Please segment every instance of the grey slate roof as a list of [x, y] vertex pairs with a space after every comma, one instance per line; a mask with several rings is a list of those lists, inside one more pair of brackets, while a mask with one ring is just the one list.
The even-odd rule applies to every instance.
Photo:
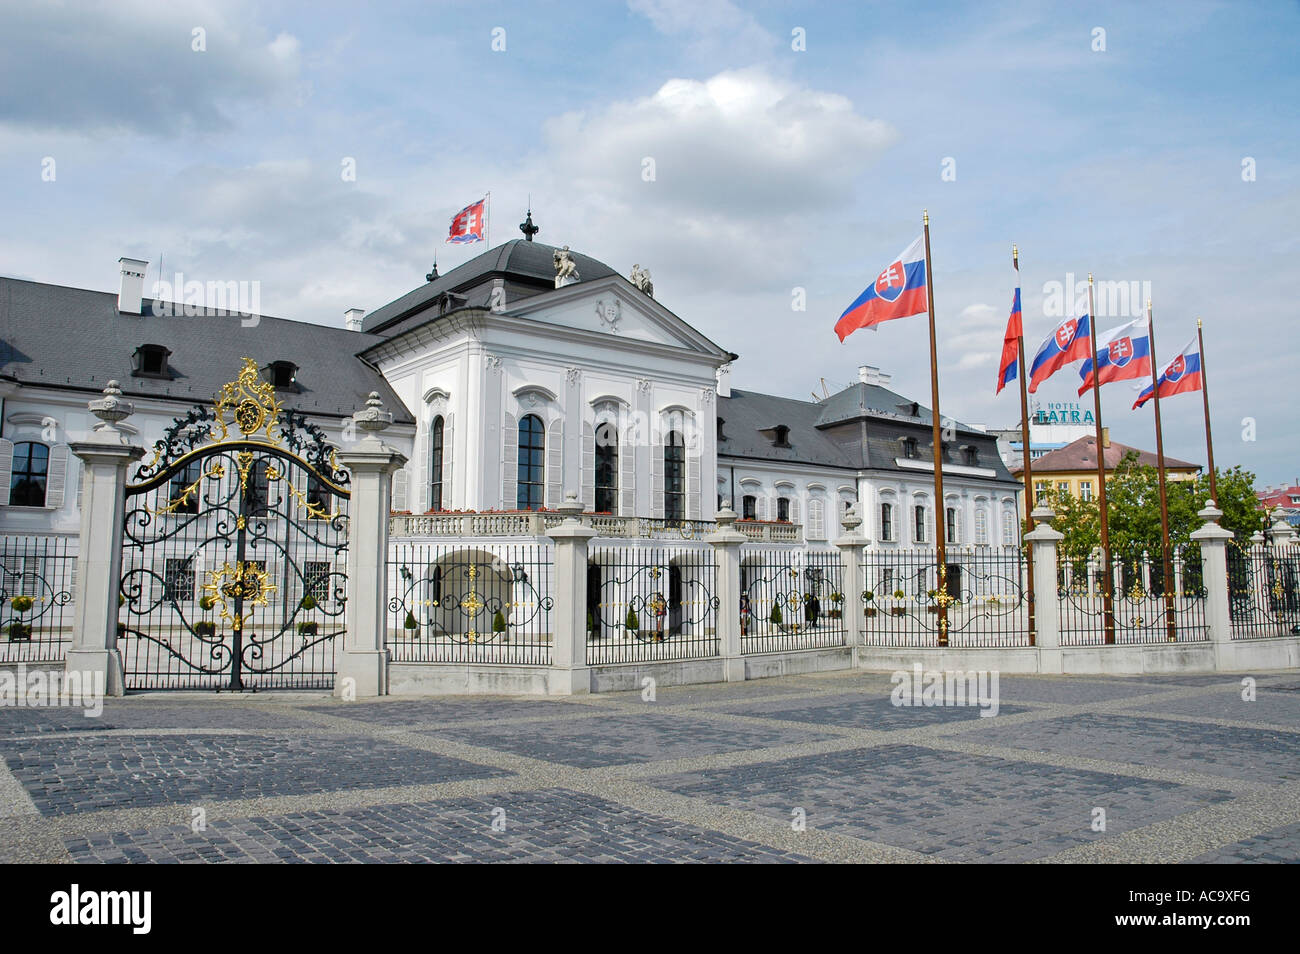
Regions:
[[[411, 413], [377, 370], [356, 355], [381, 339], [373, 335], [262, 315], [254, 326], [244, 328], [242, 316], [209, 310], [200, 315], [163, 317], [152, 314], [152, 302], [146, 299], [144, 315], [119, 314], [115, 294], [0, 277], [0, 376], [12, 377], [25, 385], [101, 390], [109, 380], [116, 379], [127, 396], [166, 398], [188, 403], [209, 402], [222, 385], [237, 376], [243, 356], [253, 358], [261, 368], [278, 359], [296, 363], [301, 393], [278, 392], [283, 406], [311, 415], [342, 418], [363, 407], [369, 391], [377, 391], [397, 423], [415, 423]], [[171, 380], [132, 377], [132, 354], [143, 344], [159, 344], [171, 350], [169, 363], [177, 376]]]
[[[734, 457], [859, 470], [903, 471], [895, 462], [903, 451], [898, 438], [909, 437], [916, 439], [919, 462], [931, 459], [932, 428], [929, 409], [920, 406], [916, 415], [911, 414], [912, 402], [886, 388], [858, 383], [818, 403], [734, 389], [729, 397], [718, 398], [718, 414], [723, 420], [722, 432], [726, 439], [718, 442], [718, 458]], [[995, 471], [994, 481], [1016, 483], [998, 454], [996, 437], [958, 423], [952, 447], [974, 446], [978, 455], [977, 466]], [[779, 425], [789, 427], [788, 448], [774, 445], [770, 434], [761, 433]], [[949, 466], [961, 464], [955, 453]]]
[[[381, 332], [390, 335], [410, 327], [408, 322], [396, 327], [402, 319], [422, 310], [444, 291], [468, 296], [467, 307], [486, 307], [493, 279], [499, 277], [515, 280], [507, 283], [507, 299], [523, 297], [554, 288], [555, 274], [553, 256], [556, 246], [516, 239], [489, 250], [366, 315], [363, 321], [363, 330], [368, 333]], [[584, 254], [571, 250], [581, 281], [589, 281], [618, 274], [609, 266]], [[512, 283], [517, 283], [517, 291], [511, 295]]]

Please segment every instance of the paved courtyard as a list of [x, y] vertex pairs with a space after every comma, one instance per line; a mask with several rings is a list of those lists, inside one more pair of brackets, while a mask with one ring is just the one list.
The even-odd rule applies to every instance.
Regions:
[[978, 708], [895, 708], [886, 674], [836, 673], [711, 686], [660, 689], [652, 702], [636, 691], [571, 699], [433, 698], [344, 703], [318, 693], [229, 696], [153, 693], [108, 701], [99, 719], [60, 709], [0, 709], [0, 861], [87, 862], [435, 861], [868, 862], [872, 861], [1300, 862], [1300, 672], [1259, 676], [1256, 701], [1243, 701], [1240, 677], [1004, 677], [998, 715], [981, 719]]

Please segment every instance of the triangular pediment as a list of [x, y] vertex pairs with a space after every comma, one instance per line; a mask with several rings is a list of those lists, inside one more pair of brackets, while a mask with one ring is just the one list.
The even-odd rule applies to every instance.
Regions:
[[510, 302], [502, 314], [511, 317], [572, 330], [576, 332], [608, 336], [611, 346], [650, 345], [684, 349], [722, 359], [728, 358], [728, 352], [621, 276], [610, 276], [593, 282], [584, 281], [526, 299]]

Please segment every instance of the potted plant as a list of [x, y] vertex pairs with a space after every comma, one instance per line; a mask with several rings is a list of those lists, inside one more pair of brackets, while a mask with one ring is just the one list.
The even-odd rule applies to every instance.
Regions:
[[404, 618], [403, 626], [413, 638], [417, 638], [414, 633], [419, 629], [419, 624], [412, 612], [408, 610]]
[[769, 623], [778, 628], [782, 626], [783, 622], [783, 616], [780, 604], [778, 602], [774, 602], [769, 618]]
[[629, 608], [625, 620], [625, 628], [629, 634], [636, 634], [639, 629], [639, 620], [637, 614], [634, 609]]
[[34, 604], [34, 600], [31, 596], [23, 595], [19, 595], [11, 598], [11, 605], [14, 611], [18, 613], [24, 613], [30, 610]]
[[214, 607], [216, 600], [214, 596], [210, 595], [206, 595], [200, 598], [199, 603], [200, 608], [204, 611], [209, 611]]
[[501, 634], [507, 632], [507, 624], [502, 610], [498, 609], [494, 614], [492, 622], [492, 630], [494, 634]]
[[875, 606], [871, 605], [874, 601], [875, 595], [873, 591], [868, 590], [863, 593], [864, 604], [866, 604], [864, 613], [867, 618], [875, 618], [878, 614], [878, 610]]
[[207, 637], [214, 635], [216, 631], [216, 627], [214, 622], [209, 620], [202, 620], [195, 623], [193, 628], [196, 635]]
[[317, 601], [313, 595], [307, 594], [301, 599], [299, 606], [301, 610], [308, 611], [313, 610], [318, 606]]
[[9, 642], [30, 641], [31, 637], [32, 629], [31, 625], [18, 621], [12, 621], [8, 628]]
[[319, 623], [316, 621], [302, 621], [297, 624], [297, 631], [300, 636], [307, 637], [313, 637], [317, 635], [319, 631]]

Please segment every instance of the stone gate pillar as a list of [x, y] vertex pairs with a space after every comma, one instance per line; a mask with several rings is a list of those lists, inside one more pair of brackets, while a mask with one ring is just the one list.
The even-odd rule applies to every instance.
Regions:
[[118, 383], [111, 380], [100, 398], [88, 402], [88, 408], [99, 420], [88, 440], [70, 444], [71, 451], [84, 463], [81, 506], [81, 521], [74, 601], [72, 642], [65, 659], [65, 673], [79, 673], [84, 685], [94, 685], [94, 679], [102, 679], [105, 693], [116, 696], [124, 693], [123, 669], [117, 639], [127, 467], [143, 456], [143, 448], [130, 444], [128, 437], [115, 426], [133, 413], [133, 404], [122, 399]]
[[401, 452], [382, 443], [378, 435], [393, 422], [392, 413], [385, 410], [377, 392], [370, 392], [366, 407], [352, 416], [358, 430], [366, 435], [354, 446], [337, 454], [337, 460], [351, 473], [348, 542], [348, 597], [343, 651], [337, 666], [335, 696], [358, 698], [387, 694], [389, 655], [386, 630], [389, 525], [392, 475], [408, 461]]
[[705, 538], [712, 545], [716, 570], [715, 584], [719, 603], [715, 616], [715, 631], [719, 641], [719, 651], [723, 664], [725, 681], [745, 681], [745, 663], [742, 651], [740, 619], [740, 548], [747, 538], [733, 527], [738, 515], [725, 504], [716, 515], [716, 529]]
[[1056, 514], [1047, 506], [1040, 506], [1031, 513], [1035, 528], [1023, 537], [1032, 548], [1035, 602], [1033, 606], [1040, 673], [1063, 673], [1060, 635], [1060, 609], [1057, 574], [1058, 546], [1065, 535], [1051, 526]]
[[868, 544], [867, 538], [859, 529], [864, 523], [858, 513], [859, 504], [855, 504], [841, 519], [843, 535], [833, 542], [840, 552], [842, 571], [841, 593], [843, 597], [841, 614], [845, 630], [846, 645], [851, 647], [851, 664], [856, 670], [858, 663], [859, 649], [865, 642], [865, 608], [861, 597], [866, 588], [862, 565], [863, 552]]
[[1227, 544], [1234, 536], [1218, 523], [1223, 514], [1212, 501], [1207, 501], [1205, 508], [1197, 514], [1204, 521], [1202, 526], [1190, 535], [1191, 540], [1200, 545], [1203, 565], [1203, 584], [1206, 588], [1205, 616], [1209, 637], [1213, 647], [1216, 670], [1231, 669], [1226, 658], [1231, 646], [1231, 621], [1227, 561]]
[[554, 597], [551, 694], [565, 695], [590, 693], [591, 683], [586, 658], [587, 571], [589, 540], [597, 535], [597, 531], [580, 523], [579, 518], [584, 506], [571, 492], [558, 509], [566, 515], [564, 521], [547, 534], [554, 542], [555, 593]]

